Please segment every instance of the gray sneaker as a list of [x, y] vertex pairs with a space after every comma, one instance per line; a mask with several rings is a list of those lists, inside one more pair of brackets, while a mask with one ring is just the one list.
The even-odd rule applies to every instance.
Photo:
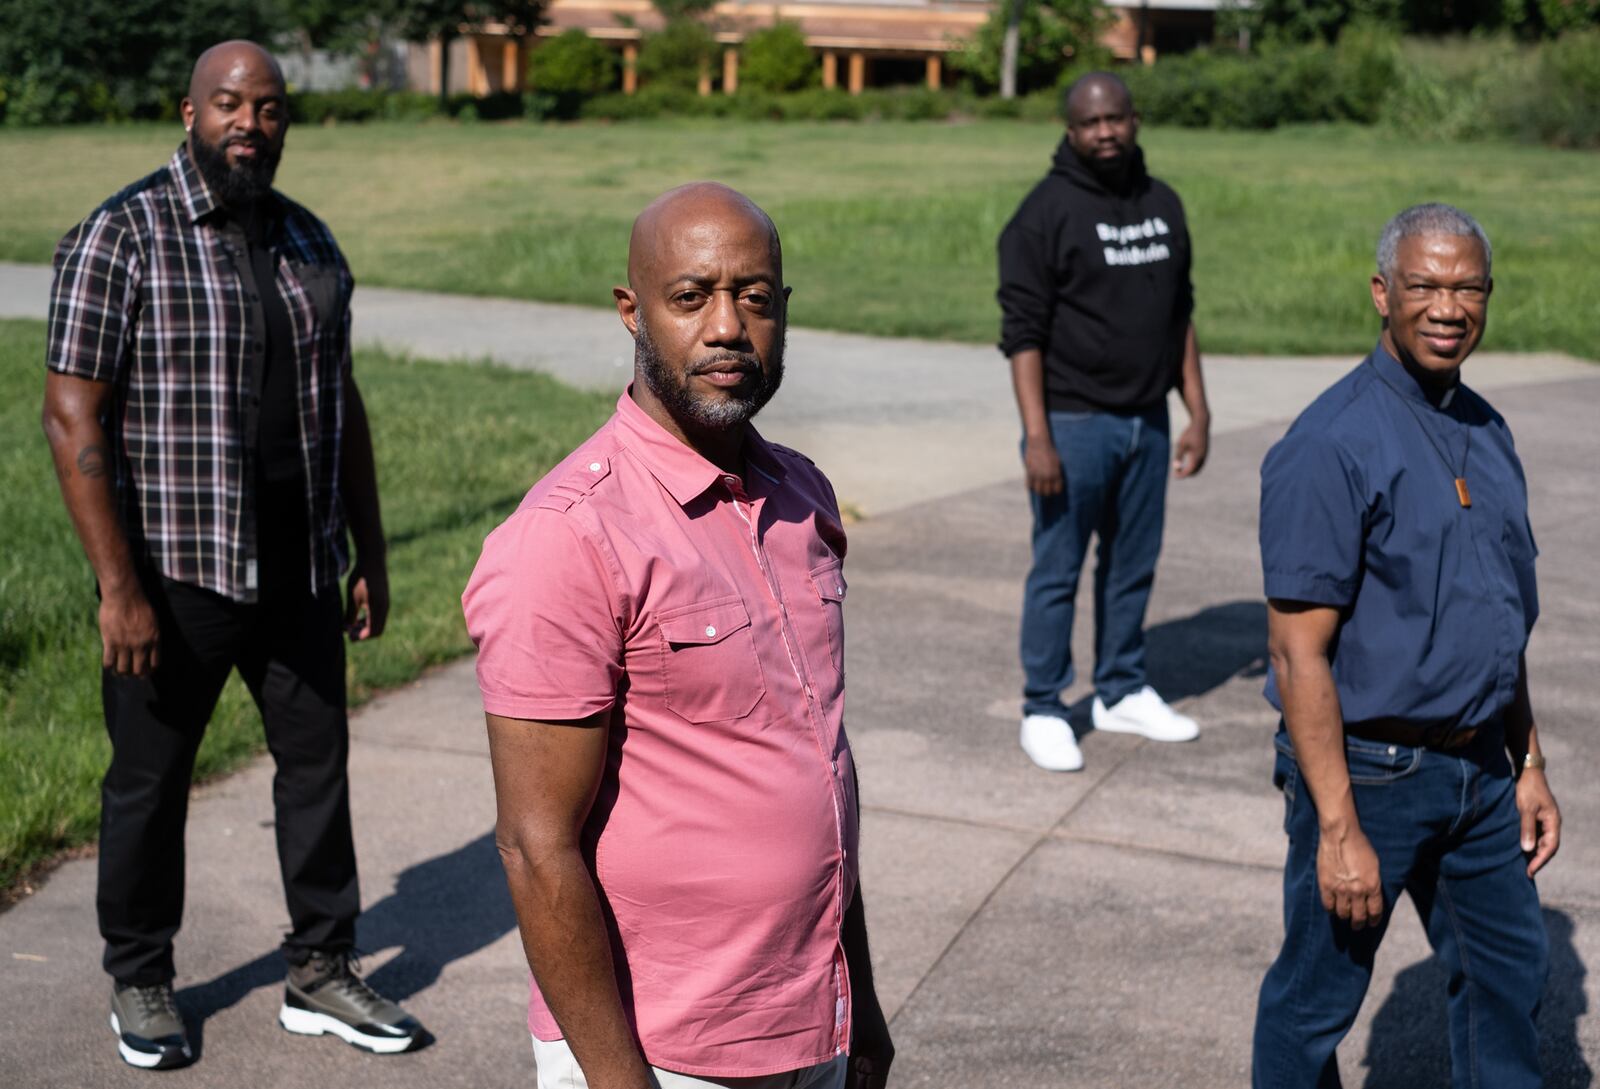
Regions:
[[145, 1069], [168, 1069], [187, 1065], [194, 1060], [182, 1018], [178, 1010], [172, 985], [165, 983], [142, 987], [115, 983], [111, 1003], [110, 1026], [117, 1035], [119, 1054], [128, 1064]]
[[419, 1022], [395, 1003], [381, 996], [356, 974], [355, 957], [346, 953], [314, 953], [305, 965], [289, 967], [284, 1000], [279, 1016], [281, 1026], [291, 1032], [306, 1035], [332, 1034], [357, 1047], [379, 1054], [401, 1053], [418, 1044], [427, 1035]]

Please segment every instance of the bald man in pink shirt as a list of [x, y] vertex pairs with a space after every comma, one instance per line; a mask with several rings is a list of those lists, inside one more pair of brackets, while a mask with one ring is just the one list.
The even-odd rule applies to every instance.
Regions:
[[856, 777], [844, 728], [844, 534], [832, 486], [808, 458], [764, 440], [748, 422], [780, 386], [788, 301], [777, 229], [760, 208], [728, 187], [701, 182], [665, 193], [639, 215], [630, 240], [627, 286], [614, 289], [619, 314], [635, 341], [635, 377], [612, 418], [531, 490], [517, 511], [488, 538], [463, 600], [486, 711], [498, 802], [497, 835], [534, 980], [529, 1020], [541, 1089], [669, 1089], [736, 1084], [747, 1089], [877, 1089], [885, 1084], [894, 1049], [873, 986], [858, 873]]

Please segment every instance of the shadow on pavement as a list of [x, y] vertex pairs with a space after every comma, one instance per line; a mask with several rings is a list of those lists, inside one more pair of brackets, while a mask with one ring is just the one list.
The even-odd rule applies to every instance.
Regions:
[[[1152, 684], [1168, 702], [1204, 695], [1237, 676], [1260, 677], [1266, 674], [1266, 606], [1262, 600], [1230, 602], [1207, 607], [1192, 616], [1160, 623], [1146, 628], [1147, 672]], [[1080, 735], [1089, 729], [1091, 695], [1073, 702], [1068, 715]]]
[[1192, 616], [1151, 626], [1146, 632], [1147, 666], [1151, 682], [1170, 702], [1206, 694], [1236, 676], [1259, 677], [1266, 675], [1267, 612], [1263, 600], [1230, 602], [1205, 608]]
[[[1418, 1086], [1451, 1084], [1446, 1002], [1447, 975], [1435, 956], [1404, 969], [1397, 977], [1392, 992], [1373, 1020], [1365, 1062], [1369, 1070], [1363, 1089], [1414, 1089]], [[1574, 922], [1566, 913], [1548, 908], [1543, 911], [1550, 944], [1550, 974], [1539, 1019], [1541, 1062], [1547, 1089], [1589, 1089], [1594, 1080], [1594, 1072], [1585, 1059], [1577, 1035], [1578, 1023], [1588, 1008], [1583, 986], [1587, 971], [1573, 944]]]
[[[366, 909], [358, 922], [358, 947], [375, 951], [400, 946], [400, 953], [366, 977], [375, 989], [400, 1004], [437, 981], [444, 967], [493, 943], [517, 925], [492, 831], [451, 852], [409, 867], [399, 875], [394, 892]], [[212, 980], [182, 989], [177, 997], [190, 1025], [192, 1042], [198, 1052], [203, 1046], [203, 1022], [237, 1003], [256, 988], [282, 985], [285, 965], [275, 949]]]

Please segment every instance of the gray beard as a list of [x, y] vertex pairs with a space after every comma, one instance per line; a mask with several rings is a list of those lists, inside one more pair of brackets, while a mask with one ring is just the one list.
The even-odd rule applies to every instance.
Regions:
[[680, 424], [692, 429], [716, 432], [727, 431], [750, 420], [769, 402], [782, 383], [786, 332], [770, 362], [770, 374], [753, 354], [723, 350], [703, 362], [708, 363], [733, 359], [754, 368], [739, 388], [712, 395], [696, 394], [689, 389], [687, 374], [679, 374], [665, 362], [649, 334], [642, 310], [638, 316], [635, 338], [635, 363], [640, 376], [651, 392]]

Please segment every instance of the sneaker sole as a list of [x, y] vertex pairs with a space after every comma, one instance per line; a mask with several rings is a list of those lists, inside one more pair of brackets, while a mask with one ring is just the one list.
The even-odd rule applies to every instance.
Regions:
[[123, 1041], [118, 1017], [113, 1011], [110, 1015], [110, 1026], [118, 1038], [118, 1048], [120, 1056], [127, 1064], [142, 1069], [166, 1069], [187, 1064], [193, 1061], [192, 1052], [186, 1049], [182, 1051], [150, 1053], [136, 1050]]
[[1094, 722], [1094, 729], [1101, 732], [1106, 732], [1126, 734], [1142, 737], [1148, 740], [1166, 743], [1180, 743], [1196, 740], [1201, 735], [1197, 727], [1194, 732], [1179, 736], [1155, 734], [1140, 728], [1111, 722]]
[[378, 1054], [392, 1054], [404, 1052], [415, 1043], [416, 1036], [396, 1037], [376, 1037], [361, 1032], [337, 1018], [310, 1010], [298, 1009], [285, 1004], [280, 1008], [279, 1019], [280, 1025], [289, 1032], [307, 1036], [334, 1035], [352, 1046]]
[[1065, 773], [1080, 771], [1084, 768], [1084, 760], [1080, 757], [1075, 763], [1061, 763], [1037, 756], [1026, 746], [1022, 746], [1024, 753], [1037, 768], [1050, 772]]

